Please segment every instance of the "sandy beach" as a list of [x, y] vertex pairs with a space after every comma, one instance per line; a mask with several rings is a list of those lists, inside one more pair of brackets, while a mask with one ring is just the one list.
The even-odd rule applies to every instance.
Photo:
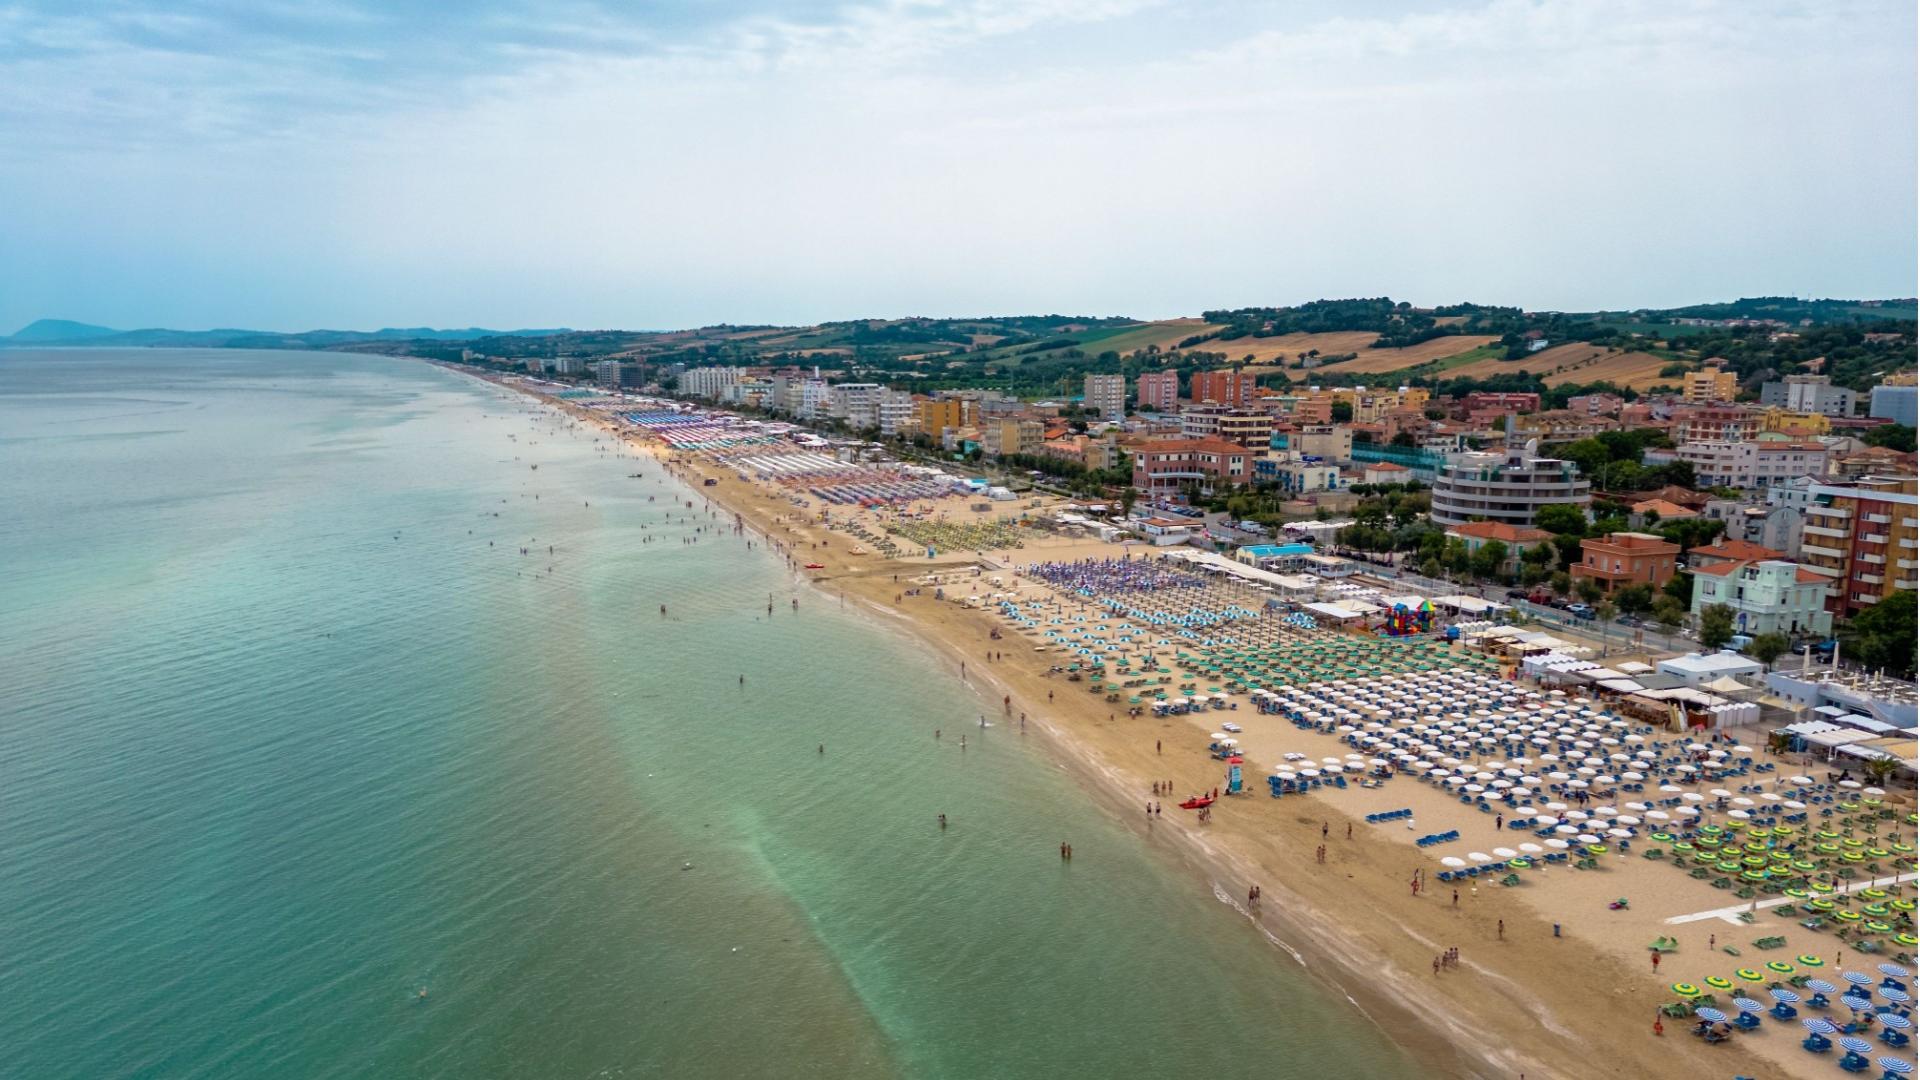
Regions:
[[[964, 597], [1037, 561], [1119, 556], [1119, 545], [1037, 536], [1015, 550], [889, 559], [845, 531], [819, 525], [819, 507], [801, 507], [790, 490], [748, 481], [695, 455], [676, 454], [577, 405], [533, 394], [660, 462], [780, 549], [813, 585], [946, 655], [1004, 726], [1023, 723], [1085, 790], [1134, 827], [1141, 841], [1184, 863], [1200, 885], [1250, 920], [1248, 947], [1271, 951], [1275, 963], [1295, 963], [1341, 991], [1391, 1038], [1412, 1048], [1436, 1075], [1491, 1077], [1776, 1077], [1828, 1075], [1834, 1063], [1801, 1050], [1799, 1024], [1773, 1021], [1718, 1046], [1688, 1036], [1686, 1021], [1670, 1019], [1655, 1033], [1656, 1010], [1676, 999], [1669, 984], [1806, 953], [1824, 955], [1826, 978], [1885, 959], [1838, 951], [1834, 938], [1782, 917], [1743, 924], [1730, 893], [1640, 856], [1606, 855], [1596, 870], [1534, 870], [1520, 887], [1442, 885], [1440, 853], [1415, 847], [1416, 835], [1456, 827], [1474, 848], [1506, 843], [1492, 821], [1435, 787], [1404, 777], [1381, 789], [1348, 788], [1270, 799], [1261, 780], [1284, 754], [1335, 755], [1350, 749], [1336, 737], [1303, 730], [1248, 708], [1186, 716], [1140, 716], [1048, 671], [1062, 659], [1009, 629], [991, 605], [969, 606]], [[1208, 735], [1224, 717], [1242, 724], [1249, 792], [1216, 804], [1208, 824], [1173, 806], [1184, 794], [1222, 787], [1222, 764], [1208, 755]], [[862, 516], [870, 533], [881, 532], [873, 512], [835, 506], [836, 524]], [[1412, 810], [1411, 819], [1369, 825], [1364, 816], [1390, 807]], [[1678, 941], [1654, 969], [1647, 943], [1665, 935]], [[1785, 937], [1784, 947], [1761, 954], [1748, 945], [1763, 934]], [[1459, 949], [1459, 965], [1435, 972], [1432, 960], [1446, 949]], [[951, 518], [974, 516], [962, 500], [946, 500]], [[1416, 897], [1409, 883], [1422, 870], [1427, 883]], [[1007, 516], [1023, 504], [997, 504], [991, 514]]]

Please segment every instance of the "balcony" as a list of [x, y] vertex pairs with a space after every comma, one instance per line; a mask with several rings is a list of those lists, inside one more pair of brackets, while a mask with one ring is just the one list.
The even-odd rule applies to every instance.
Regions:
[[1845, 553], [1840, 549], [1825, 547], [1807, 543], [1802, 544], [1802, 553], [1835, 559], [1841, 559]]
[[1861, 540], [1867, 543], [1880, 544], [1884, 545], [1889, 542], [1889, 535], [1882, 533], [1866, 533], [1861, 536]]
[[1862, 583], [1874, 585], [1879, 585], [1884, 584], [1885, 579], [1883, 575], [1874, 573], [1859, 573], [1855, 575], [1855, 580]]
[[1920, 567], [1920, 561], [1909, 559], [1898, 559], [1896, 563], [1897, 568], [1904, 570], [1912, 570]]
[[1864, 516], [1865, 521], [1873, 524], [1884, 525], [1890, 525], [1892, 520], [1890, 515], [1869, 513]]
[[1847, 508], [1827, 506], [1815, 503], [1808, 506], [1806, 511], [1813, 516], [1833, 517], [1845, 519], [1851, 517], [1851, 511]]
[[1883, 555], [1875, 554], [1863, 554], [1858, 557], [1862, 563], [1880, 565], [1884, 564], [1886, 560]]
[[1804, 534], [1840, 539], [1845, 539], [1849, 533], [1844, 529], [1823, 526], [1807, 525], [1803, 527]]

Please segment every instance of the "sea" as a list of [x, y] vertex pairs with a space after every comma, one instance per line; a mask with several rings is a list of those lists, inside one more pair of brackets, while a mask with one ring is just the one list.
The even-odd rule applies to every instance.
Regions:
[[685, 506], [702, 495], [513, 392], [418, 361], [369, 355], [221, 350], [0, 350], [0, 1076], [11, 1078], [880, 1078], [1377, 1077], [1421, 1072], [1367, 1017], [1262, 936], [1200, 875], [1083, 788], [1036, 738], [976, 719], [993, 708], [913, 641], [796, 579], [781, 560]]

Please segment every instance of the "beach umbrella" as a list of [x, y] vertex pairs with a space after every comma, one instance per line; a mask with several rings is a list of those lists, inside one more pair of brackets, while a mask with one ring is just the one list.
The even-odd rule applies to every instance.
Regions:
[[1883, 1056], [1877, 1060], [1877, 1064], [1888, 1073], [1898, 1075], [1908, 1075], [1914, 1071], [1915, 1065], [1902, 1059], [1887, 1056]]
[[1737, 1009], [1743, 1012], [1755, 1012], [1764, 1011], [1766, 1007], [1763, 1003], [1747, 997], [1735, 997], [1731, 1002]]
[[1452, 856], [1447, 856], [1440, 860], [1444, 866], [1452, 868], [1463, 868], [1468, 865], [1465, 860]]
[[1836, 992], [1838, 988], [1834, 985], [1824, 980], [1818, 979], [1811, 979], [1806, 983], [1806, 987], [1813, 990], [1818, 993], [1825, 994]]
[[1888, 1012], [1880, 1014], [1879, 1019], [1884, 1026], [1896, 1030], [1907, 1030], [1913, 1026], [1912, 1021], [1906, 1017], [1896, 1013]]
[[1847, 982], [1858, 986], [1871, 987], [1875, 982], [1872, 976], [1856, 971], [1847, 971], [1842, 973], [1842, 978]]
[[1778, 1002], [1785, 1004], [1793, 1004], [1801, 1001], [1801, 997], [1795, 992], [1779, 987], [1774, 987], [1769, 990], [1770, 995]]
[[1475, 851], [1468, 853], [1467, 858], [1476, 863], [1489, 863], [1494, 861], [1490, 855], [1482, 852]]
[[1694, 1010], [1695, 1014], [1702, 1019], [1714, 1023], [1724, 1022], [1727, 1018], [1725, 1013], [1711, 1007], [1701, 1006]]
[[1855, 1036], [1844, 1036], [1836, 1041], [1839, 1046], [1850, 1053], [1862, 1055], [1870, 1053], [1874, 1048], [1872, 1044]]
[[1910, 973], [1908, 969], [1898, 964], [1890, 963], [1879, 964], [1877, 970], [1890, 977], [1902, 979], [1910, 977]]
[[1895, 1004], [1909, 1004], [1913, 999], [1909, 994], [1899, 989], [1884, 986], [1879, 992], [1884, 999]]
[[1838, 1030], [1832, 1022], [1824, 1018], [1806, 1018], [1801, 1022], [1807, 1030], [1815, 1034], [1832, 1034]]

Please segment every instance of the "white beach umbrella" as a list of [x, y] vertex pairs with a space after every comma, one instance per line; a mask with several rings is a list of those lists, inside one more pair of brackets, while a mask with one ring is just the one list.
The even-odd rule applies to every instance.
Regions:
[[1485, 853], [1477, 851], [1468, 852], [1467, 858], [1473, 862], [1483, 864], [1492, 862], [1493, 860], [1491, 856]]
[[1462, 868], [1468, 865], [1466, 861], [1460, 858], [1452, 856], [1447, 856], [1440, 860], [1443, 865], [1452, 868]]

